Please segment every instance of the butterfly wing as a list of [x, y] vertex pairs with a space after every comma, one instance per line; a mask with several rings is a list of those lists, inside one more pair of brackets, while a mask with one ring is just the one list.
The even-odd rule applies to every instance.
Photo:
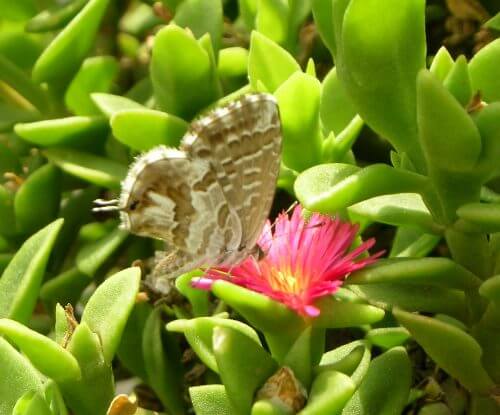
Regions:
[[225, 259], [227, 263], [241, 262], [254, 246], [270, 211], [280, 167], [282, 135], [278, 109], [275, 98], [268, 94], [252, 94], [222, 108], [216, 110], [210, 115], [194, 123], [183, 139], [182, 146], [190, 158], [205, 160], [210, 163], [222, 188], [230, 209], [235, 212], [241, 224], [241, 239], [238, 249]]
[[187, 271], [205, 264], [209, 265], [216, 264], [228, 247], [237, 247], [241, 237], [241, 230], [238, 218], [231, 213], [225, 196], [213, 170], [208, 162], [200, 159], [190, 160], [184, 152], [160, 146], [141, 156], [131, 168], [127, 177], [122, 186], [122, 192], [120, 200], [122, 225], [133, 233], [164, 240], [175, 255], [166, 261], [155, 271], [156, 277], [166, 278], [175, 277]]

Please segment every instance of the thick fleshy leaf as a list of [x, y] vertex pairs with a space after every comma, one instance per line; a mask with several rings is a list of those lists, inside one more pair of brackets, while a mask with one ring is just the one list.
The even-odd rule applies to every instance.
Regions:
[[142, 352], [147, 375], [148, 383], [153, 389], [162, 403], [172, 415], [181, 415], [185, 413], [184, 404], [182, 396], [182, 369], [180, 363], [181, 358], [177, 343], [168, 332], [164, 331], [161, 316], [161, 309], [157, 308], [149, 315], [144, 328], [142, 346]]
[[57, 36], [49, 45], [38, 59], [33, 69], [33, 78], [38, 82], [63, 82], [67, 80], [75, 73], [92, 46], [102, 18], [109, 4], [109, 0], [90, 0], [85, 6]]
[[464, 108], [468, 104], [472, 96], [471, 82], [466, 59], [464, 56], [460, 56], [456, 61], [446, 77], [443, 83], [445, 87], [456, 99]]
[[230, 92], [235, 91], [242, 87], [248, 83], [247, 66], [248, 68], [248, 59], [249, 53], [247, 49], [240, 47], [230, 47], [220, 50], [217, 71], [226, 92]]
[[197, 38], [202, 37], [205, 33], [209, 33], [213, 44], [214, 51], [216, 55], [220, 47], [223, 30], [223, 9], [221, 0], [185, 0], [180, 3], [175, 12], [174, 21], [177, 26], [189, 28]]
[[53, 413], [42, 395], [42, 394], [31, 391], [22, 396], [17, 402], [14, 408], [13, 407], [12, 415], [53, 415]]
[[321, 37], [321, 38], [332, 54], [336, 54], [336, 49], [332, 18], [333, 9], [332, 6], [332, 1], [316, 0], [311, 0], [312, 6], [312, 10], [317, 29]]
[[[322, 150], [322, 137], [320, 129], [319, 110], [321, 85], [317, 79], [301, 72], [296, 72], [276, 90], [275, 95], [278, 101], [282, 125], [283, 141], [282, 157], [285, 165], [299, 172], [320, 162]], [[301, 104], [299, 111], [297, 105], [298, 100]]]
[[67, 415], [68, 411], [64, 402], [60, 389], [57, 384], [52, 380], [47, 380], [44, 384], [43, 388], [43, 392], [45, 400], [49, 405], [52, 411], [51, 415]]
[[482, 350], [476, 340], [466, 333], [456, 327], [429, 317], [408, 313], [396, 308], [393, 312], [400, 323], [409, 330], [413, 337], [423, 348], [426, 352], [438, 365], [452, 376], [457, 379], [469, 390], [482, 393], [486, 393], [493, 387], [493, 383], [482, 366], [481, 361]]
[[448, 75], [454, 64], [453, 59], [446, 48], [443, 45], [438, 51], [434, 57], [430, 66], [429, 71], [435, 75], [440, 81], [444, 81], [444, 80]]
[[278, 368], [277, 364], [265, 350], [253, 340], [239, 331], [226, 327], [220, 326], [214, 329], [213, 336], [213, 348], [220, 376], [224, 384], [232, 407], [236, 415], [245, 415], [249, 413], [252, 405], [254, 395], [258, 387], [262, 385]]
[[[497, 175], [500, 170], [500, 167], [497, 162], [500, 155], [500, 102], [495, 102], [488, 105], [480, 111], [474, 118], [477, 127], [480, 133], [482, 142], [482, 153], [476, 169], [484, 170], [484, 176]], [[498, 200], [494, 200], [494, 202], [498, 202]]]
[[467, 309], [466, 298], [464, 292], [454, 289], [450, 289], [430, 284], [400, 283], [380, 283], [376, 284], [352, 285], [350, 287], [358, 294], [371, 301], [384, 303], [386, 307], [398, 306], [410, 311], [418, 311], [440, 313], [447, 314], [461, 320], [465, 320], [467, 315]]
[[371, 352], [367, 342], [363, 340], [359, 340], [340, 346], [335, 349], [328, 352], [323, 355], [319, 365], [316, 369], [318, 373], [322, 371], [332, 370], [341, 372], [351, 377], [356, 386], [359, 386], [367, 371], [370, 364], [371, 356]]
[[500, 99], [500, 81], [497, 75], [497, 71], [500, 64], [500, 39], [496, 39], [476, 53], [469, 64], [469, 68], [471, 79], [473, 92], [480, 91], [483, 99], [488, 102], [499, 101]]
[[426, 284], [441, 286], [462, 290], [474, 290], [478, 288], [482, 281], [469, 271], [450, 259], [437, 257], [435, 258], [424, 258], [418, 259], [408, 258], [380, 259], [377, 263], [363, 269], [355, 272], [347, 278], [346, 283], [351, 284], [405, 283]]
[[[59, 208], [61, 197], [61, 177], [59, 169], [50, 164], [48, 164], [39, 168], [26, 179], [17, 192], [14, 201], [14, 208], [17, 230], [22, 233], [29, 234], [34, 232], [45, 226], [56, 218]], [[37, 207], [35, 215], [32, 208]]]
[[428, 234], [420, 229], [410, 225], [408, 226], [398, 226], [389, 255], [389, 257], [408, 257], [419, 258], [424, 257], [430, 253], [434, 249], [441, 239], [441, 236]]
[[320, 373], [314, 380], [306, 406], [300, 413], [306, 415], [340, 414], [342, 410], [353, 394], [356, 390], [356, 386], [349, 376], [333, 370], [329, 370]]
[[76, 304], [85, 288], [92, 282], [88, 275], [84, 274], [75, 267], [67, 270], [44, 283], [41, 288], [40, 293], [40, 297], [46, 305], [47, 309], [52, 310], [57, 302], [60, 302], [64, 304]]
[[12, 191], [1, 185], [0, 186], [0, 214], [2, 218], [0, 222], [0, 235], [6, 236], [6, 237], [14, 235], [17, 233], [15, 221], [14, 206], [14, 195]]
[[483, 296], [499, 304], [500, 306], [500, 275], [496, 275], [491, 277], [483, 283], [479, 289], [479, 293]]
[[401, 347], [397, 347], [390, 350], [379, 356], [372, 361], [364, 378], [360, 386], [342, 412], [343, 415], [366, 415], [370, 414], [385, 415], [400, 415], [407, 403], [412, 379], [411, 366], [410, 360], [405, 349]]
[[[0, 54], [0, 79], [6, 83], [31, 103], [35, 107], [40, 111], [43, 111], [47, 109], [48, 102], [46, 93], [27, 76], [25, 72], [4, 56]], [[10, 8], [4, 6], [4, 10]]]
[[62, 381], [72, 379], [78, 379], [81, 375], [80, 369], [77, 360], [65, 349], [57, 343], [45, 336], [36, 332], [21, 324], [15, 321], [7, 319], [0, 319], [0, 333], [5, 336], [14, 343], [40, 372], [56, 381]]
[[281, 402], [276, 402], [270, 399], [265, 400], [260, 400], [254, 403], [251, 410], [251, 415], [289, 415], [290, 413], [282, 404]]
[[209, 55], [199, 44], [192, 35], [180, 27], [173, 25], [169, 25], [156, 34], [152, 54], [150, 71], [156, 100], [160, 109], [171, 114], [188, 120], [194, 117], [196, 113], [220, 97], [216, 77], [216, 68]]
[[[332, 3], [334, 42], [337, 46], [334, 51], [337, 73], [359, 114], [368, 125], [382, 136], [388, 139], [399, 152], [406, 152], [419, 172], [426, 171], [423, 156], [417, 137], [416, 112], [416, 92], [415, 81], [418, 71], [425, 67], [425, 0], [413, 0], [402, 3], [397, 0], [341, 0]], [[384, 19], [380, 18], [380, 11], [384, 9]]]
[[189, 300], [192, 308], [192, 313], [194, 317], [199, 317], [208, 316], [210, 307], [209, 297], [209, 293], [203, 290], [197, 289], [191, 286], [191, 280], [196, 277], [199, 277], [203, 275], [199, 270], [196, 270], [179, 276], [175, 281], [175, 285], [179, 292]]
[[59, 385], [63, 393], [64, 398], [73, 413], [77, 413], [80, 415], [89, 415], [104, 414], [114, 396], [114, 386], [112, 369], [110, 364], [106, 363], [103, 354], [99, 336], [91, 331], [87, 324], [81, 323], [77, 327], [73, 333], [69, 343], [67, 349], [77, 360], [81, 368], [82, 376], [80, 380], [59, 382]]
[[[305, 327], [305, 322], [294, 312], [282, 304], [273, 300], [268, 297], [222, 280], [217, 280], [212, 287], [212, 292], [237, 311], [243, 316], [255, 327], [264, 332], [268, 345], [271, 350], [273, 357], [279, 360], [283, 359], [291, 347]], [[268, 319], [271, 314], [274, 319]]]
[[115, 58], [110, 56], [100, 56], [89, 58], [85, 60], [76, 75], [71, 82], [65, 94], [65, 102], [67, 107], [74, 113], [78, 115], [89, 115], [100, 114], [99, 110], [91, 98], [90, 94], [96, 92], [109, 92], [119, 72], [119, 65]]
[[288, 47], [289, 22], [289, 15], [290, 11], [289, 6], [289, 2], [284, 0], [269, 0], [265, 1], [259, 0], [258, 3], [255, 25], [257, 31], [276, 43]]
[[192, 348], [205, 365], [218, 374], [218, 369], [213, 347], [213, 332], [216, 327], [226, 327], [239, 332], [251, 339], [257, 344], [261, 346], [259, 338], [256, 332], [249, 326], [235, 320], [216, 317], [202, 317], [187, 320], [179, 319], [170, 322], [166, 327], [170, 331], [183, 333]]
[[146, 381], [147, 377], [143, 354], [136, 351], [142, 350], [143, 335], [146, 322], [153, 309], [151, 305], [147, 303], [136, 303], [128, 319], [120, 340], [119, 346], [117, 350], [117, 355], [120, 361], [130, 372]]
[[37, 370], [31, 364], [26, 357], [22, 356], [7, 340], [0, 338], [0, 364], [3, 373], [9, 374], [9, 376], [0, 376], [0, 415], [10, 415], [18, 399], [26, 393], [32, 391], [41, 391], [42, 387], [42, 380]]
[[119, 189], [121, 182], [127, 174], [127, 167], [121, 164], [111, 160], [91, 154], [69, 149], [54, 148], [45, 150], [44, 153], [50, 161], [57, 165], [64, 171], [91, 183], [113, 189]]
[[36, 32], [34, 33], [56, 30], [65, 26], [83, 7], [89, 0], [74, 0], [70, 2], [62, 5], [58, 4], [41, 12], [29, 20], [24, 28], [28, 32]]
[[180, 118], [163, 112], [145, 109], [131, 109], [119, 111], [111, 117], [111, 125], [113, 134], [118, 140], [134, 150], [148, 150], [158, 145], [165, 145], [171, 147], [177, 147], [182, 137], [188, 128], [188, 124]]
[[82, 323], [86, 323], [93, 332], [98, 334], [104, 357], [106, 363], [110, 364], [112, 359], [119, 344], [122, 333], [128, 318], [134, 305], [139, 288], [140, 276], [141, 273], [139, 268], [135, 267], [126, 269], [110, 277], [101, 284], [91, 296], [86, 305], [81, 319]]
[[424, 70], [419, 73], [417, 81], [417, 110], [420, 140], [428, 163], [435, 169], [453, 172], [462, 172], [472, 170], [481, 152], [481, 138], [478, 131], [471, 118], [460, 104], [430, 72]]
[[96, 105], [102, 113], [108, 117], [110, 117], [119, 111], [135, 109], [144, 109], [145, 107], [137, 102], [130, 99], [122, 96], [103, 93], [92, 93], [91, 98]]
[[259, 82], [262, 83], [269, 92], [273, 92], [295, 72], [300, 71], [300, 66], [296, 61], [289, 53], [274, 42], [258, 32], [252, 32], [250, 47], [248, 66], [248, 72], [250, 83], [254, 89], [258, 89]]
[[301, 173], [295, 182], [294, 188], [298, 199], [309, 210], [324, 213], [335, 213], [339, 210], [373, 197], [387, 194], [406, 193], [421, 193], [428, 187], [428, 181], [426, 177], [406, 171], [392, 168], [382, 164], [375, 164], [363, 169], [347, 164], [336, 163], [319, 165], [311, 168]]
[[0, 280], [0, 316], [9, 318], [24, 323], [28, 321], [35, 306], [36, 302], [48, 259], [56, 238], [63, 223], [63, 219], [58, 219], [35, 234], [25, 241], [5, 270]]
[[403, 345], [410, 337], [410, 333], [405, 329], [401, 327], [389, 327], [383, 328], [373, 329], [369, 331], [365, 337], [370, 343], [376, 346], [381, 347], [385, 349], [389, 349], [394, 347]]
[[457, 210], [457, 215], [461, 219], [455, 226], [466, 231], [490, 233], [500, 232], [500, 204], [480, 203], [473, 203], [469, 204], [463, 205]]
[[321, 120], [324, 130], [328, 133], [332, 130], [337, 136], [349, 124], [356, 114], [356, 111], [343, 86], [338, 79], [336, 69], [332, 68], [322, 82], [321, 97], [320, 112]]
[[224, 415], [232, 415], [232, 412], [229, 400], [225, 389], [223, 385], [212, 384], [214, 385], [207, 385], [192, 387], [189, 388], [189, 393], [196, 415], [211, 415], [215, 414]]
[[105, 236], [94, 242], [92, 242], [84, 246], [77, 255], [76, 260], [76, 266], [79, 271], [92, 278], [99, 269], [116, 251], [124, 242], [128, 238], [129, 232], [119, 228], [116, 228]]
[[388, 224], [396, 226], [407, 225], [418, 226], [430, 233], [434, 233], [439, 234], [443, 232], [441, 226], [435, 223], [428, 209], [424, 203], [420, 195], [413, 193], [401, 193], [394, 195], [385, 195], [371, 198], [353, 205], [348, 208], [349, 216], [352, 222], [356, 222], [361, 219]]
[[384, 310], [377, 307], [366, 304], [360, 304], [346, 301], [338, 300], [333, 297], [324, 297], [317, 301], [316, 306], [321, 310], [321, 314], [312, 321], [312, 324], [317, 327], [330, 328], [352, 327], [367, 324], [371, 324], [381, 320], [385, 314]]
[[14, 129], [17, 134], [28, 142], [44, 147], [63, 146], [72, 146], [83, 147], [91, 145], [97, 142], [97, 139], [104, 139], [104, 136], [109, 129], [105, 118], [101, 116], [76, 116], [65, 118], [39, 121], [31, 123], [25, 123], [17, 124]]

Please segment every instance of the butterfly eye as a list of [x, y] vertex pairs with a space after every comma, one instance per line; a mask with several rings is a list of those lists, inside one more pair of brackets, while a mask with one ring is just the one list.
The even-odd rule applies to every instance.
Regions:
[[139, 200], [133, 200], [129, 205], [129, 209], [130, 211], [134, 211], [138, 206], [139, 204]]

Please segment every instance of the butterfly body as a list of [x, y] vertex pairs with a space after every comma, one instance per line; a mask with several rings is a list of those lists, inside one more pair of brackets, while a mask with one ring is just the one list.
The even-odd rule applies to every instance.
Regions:
[[153, 274], [153, 283], [160, 290], [165, 281], [200, 266], [216, 266], [237, 264], [255, 251], [256, 242], [267, 218], [272, 202], [279, 172], [282, 140], [278, 108], [274, 98], [267, 94], [251, 94], [223, 108], [217, 109], [207, 116], [193, 123], [182, 140], [180, 150], [159, 146], [140, 156], [131, 167], [122, 187], [119, 205], [123, 227], [136, 234], [160, 239], [166, 242], [166, 254], [159, 262]]

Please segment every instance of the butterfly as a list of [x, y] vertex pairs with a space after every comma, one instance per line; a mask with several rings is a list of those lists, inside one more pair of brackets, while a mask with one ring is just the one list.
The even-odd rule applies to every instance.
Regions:
[[224, 107], [216, 109], [206, 116], [193, 122], [181, 141], [180, 149], [158, 146], [140, 156], [131, 167], [122, 185], [119, 201], [96, 201], [99, 206], [95, 210], [119, 209], [123, 228], [135, 234], [159, 239], [166, 242], [166, 252], [159, 256], [150, 281], [159, 292], [169, 290], [169, 280], [191, 270], [204, 266], [214, 267], [235, 265], [256, 252], [256, 243], [269, 214], [274, 195], [280, 168], [282, 140], [281, 124], [277, 102], [271, 94], [258, 93], [246, 95]]

